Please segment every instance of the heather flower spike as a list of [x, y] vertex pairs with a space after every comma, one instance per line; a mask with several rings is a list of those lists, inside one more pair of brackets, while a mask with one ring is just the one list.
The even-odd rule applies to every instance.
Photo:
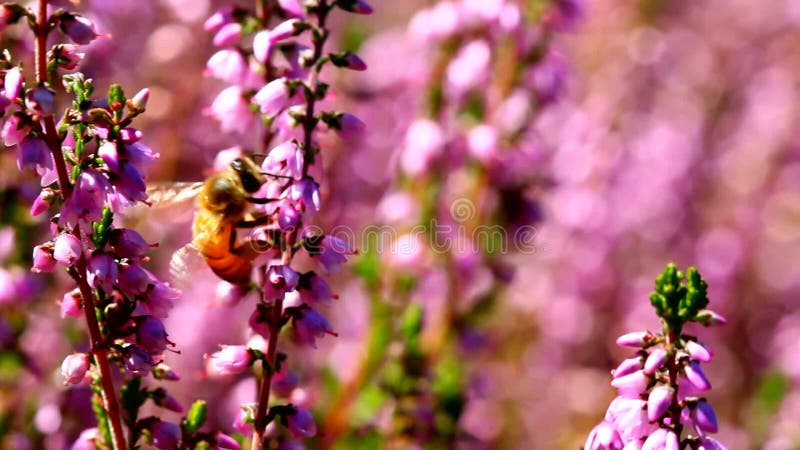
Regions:
[[675, 450], [706, 448], [725, 449], [724, 445], [706, 435], [718, 431], [717, 415], [705, 398], [698, 398], [696, 394], [711, 389], [711, 384], [701, 368], [701, 363], [711, 361], [712, 350], [696, 341], [695, 337], [682, 334], [683, 327], [691, 321], [706, 326], [712, 325], [711, 317], [722, 317], [708, 309], [707, 284], [694, 267], [690, 267], [685, 274], [677, 269], [674, 264], [669, 264], [656, 280], [655, 290], [649, 298], [663, 324], [663, 333], [655, 334], [648, 331], [631, 332], [620, 337], [616, 343], [622, 346], [638, 348], [636, 355], [623, 361], [613, 372], [612, 386], [618, 388], [618, 396], [609, 407], [604, 421], [591, 432], [583, 449], [590, 450], [628, 449]]

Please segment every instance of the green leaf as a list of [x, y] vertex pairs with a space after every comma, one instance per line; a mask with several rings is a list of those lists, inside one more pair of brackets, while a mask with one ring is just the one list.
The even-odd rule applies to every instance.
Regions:
[[114, 84], [109, 87], [108, 96], [108, 101], [110, 106], [114, 103], [125, 104], [126, 100], [124, 92], [121, 86], [117, 84]]
[[195, 434], [205, 422], [207, 415], [207, 408], [205, 400], [197, 400], [192, 405], [188, 413], [186, 418], [183, 422], [184, 428], [189, 435]]
[[141, 384], [142, 378], [137, 376], [132, 378], [126, 383], [122, 387], [120, 391], [120, 403], [123, 410], [125, 422], [129, 425], [135, 423], [138, 418], [139, 410], [147, 398], [146, 392], [142, 390]]

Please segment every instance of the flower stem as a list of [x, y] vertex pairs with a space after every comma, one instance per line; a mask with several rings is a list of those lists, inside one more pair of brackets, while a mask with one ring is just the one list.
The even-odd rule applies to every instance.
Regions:
[[328, 37], [328, 33], [325, 27], [327, 16], [330, 10], [326, 0], [321, 0], [316, 8], [317, 12], [319, 35], [315, 35], [313, 39], [314, 52], [312, 60], [312, 69], [309, 76], [308, 88], [312, 94], [307, 98], [306, 113], [303, 123], [304, 131], [304, 143], [303, 150], [306, 156], [303, 170], [303, 174], [306, 175], [309, 167], [308, 161], [312, 155], [312, 135], [316, 124], [314, 119], [316, 99], [316, 86], [320, 68], [316, 67], [322, 55], [324, 45]]
[[[91, 352], [100, 371], [100, 382], [103, 395], [104, 405], [112, 433], [112, 445], [115, 450], [125, 450], [126, 446], [120, 413], [120, 408], [111, 376], [109, 359], [96, 314], [95, 308], [94, 295], [85, 275], [87, 266], [85, 256], [81, 256], [71, 274], [78, 286], [83, 300], [83, 307], [90, 337]], [[52, 154], [57, 172], [62, 197], [65, 201], [72, 195], [72, 189], [53, 116], [49, 115], [42, 118], [44, 125], [44, 137]], [[39, 0], [36, 25], [34, 30], [35, 44], [36, 80], [41, 85], [47, 81], [46, 47], [48, 32], [47, 0]], [[77, 226], [74, 231], [75, 236], [80, 240], [80, 230]]]

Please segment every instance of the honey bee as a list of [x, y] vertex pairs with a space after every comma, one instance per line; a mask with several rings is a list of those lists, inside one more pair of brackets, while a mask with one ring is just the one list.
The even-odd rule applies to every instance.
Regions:
[[237, 231], [266, 224], [272, 219], [265, 215], [253, 217], [250, 213], [253, 205], [269, 203], [275, 199], [254, 198], [253, 196], [266, 181], [266, 174], [248, 157], [242, 156], [232, 161], [228, 170], [211, 175], [204, 183], [174, 183], [168, 186], [158, 186], [148, 193], [153, 204], [168, 203], [177, 203], [182, 199], [196, 197], [196, 209], [192, 226], [193, 240], [174, 254], [170, 263], [170, 272], [174, 279], [183, 279], [188, 276], [193, 262], [199, 254], [211, 270], [220, 278], [233, 284], [244, 285], [250, 281], [253, 261], [259, 253], [253, 245], [239, 245]]

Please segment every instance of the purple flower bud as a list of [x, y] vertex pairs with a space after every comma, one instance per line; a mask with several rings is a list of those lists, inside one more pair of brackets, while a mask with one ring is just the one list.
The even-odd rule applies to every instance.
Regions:
[[137, 92], [131, 99], [131, 103], [136, 109], [141, 110], [145, 109], [149, 100], [150, 95], [150, 91], [148, 88], [144, 88]]
[[218, 47], [223, 47], [234, 44], [241, 38], [242, 26], [236, 22], [232, 22], [224, 25], [218, 30], [213, 39], [213, 44]]
[[641, 369], [642, 365], [641, 357], [637, 356], [636, 357], [628, 358], [624, 360], [618, 365], [616, 369], [612, 370], [611, 373], [612, 377], [617, 378], [627, 375]]
[[655, 337], [648, 331], [639, 331], [637, 332], [631, 332], [621, 336], [617, 339], [616, 344], [620, 346], [627, 347], [641, 347], [651, 341]]
[[36, 273], [51, 272], [55, 269], [57, 262], [53, 256], [53, 248], [51, 243], [46, 243], [33, 248], [33, 258], [32, 271]]
[[168, 343], [167, 334], [163, 324], [160, 320], [151, 316], [145, 316], [141, 317], [137, 317], [137, 323], [136, 332], [137, 344], [143, 349], [152, 355], [157, 355], [163, 353]]
[[55, 239], [53, 255], [55, 260], [64, 265], [69, 266], [73, 265], [80, 257], [83, 250], [82, 245], [79, 239], [70, 233], [62, 233]]
[[702, 344], [695, 341], [690, 341], [686, 344], [685, 348], [691, 358], [703, 362], [710, 362], [713, 356], [713, 352]]
[[137, 346], [132, 344], [126, 344], [122, 350], [122, 355], [126, 369], [131, 375], [142, 376], [148, 375], [155, 364], [155, 362], [150, 354]]
[[323, 237], [317, 248], [311, 251], [312, 255], [327, 273], [334, 273], [338, 271], [342, 263], [346, 262], [347, 259], [345, 255], [351, 255], [357, 253], [349, 245], [346, 241], [337, 237], [328, 235]]
[[288, 423], [287, 426], [292, 435], [297, 439], [309, 438], [315, 435], [317, 431], [313, 417], [310, 412], [302, 408], [296, 408], [295, 413], [286, 417]]
[[82, 431], [79, 436], [69, 449], [72, 450], [97, 450], [96, 440], [100, 438], [100, 434], [97, 428], [90, 428]]
[[4, 80], [4, 84], [5, 96], [9, 101], [13, 101], [18, 98], [21, 92], [23, 81], [22, 73], [19, 67], [13, 67], [6, 72]]
[[54, 163], [48, 147], [44, 140], [29, 134], [21, 142], [18, 146], [19, 150], [17, 161], [17, 166], [20, 171], [28, 167], [34, 168], [37, 175], [41, 175], [48, 169], [54, 169]]
[[267, 173], [285, 176], [294, 178], [298, 180], [303, 178], [304, 156], [302, 151], [294, 141], [286, 141], [275, 147], [270, 151], [262, 164], [262, 169]]
[[117, 263], [113, 257], [106, 253], [94, 253], [90, 258], [87, 270], [87, 280], [92, 287], [96, 287], [100, 286], [109, 293], [117, 279], [119, 272]]
[[74, 290], [65, 294], [64, 295], [59, 304], [61, 317], [64, 318], [68, 317], [77, 318], [82, 316], [81, 297], [79, 290], [77, 288]]
[[160, 420], [156, 420], [150, 424], [149, 429], [152, 441], [152, 445], [159, 449], [165, 450], [169, 450], [178, 448], [181, 437], [181, 431], [179, 426], [173, 423]]
[[605, 420], [612, 424], [618, 431], [623, 441], [626, 442], [633, 440], [638, 440], [647, 436], [658, 427], [649, 422], [645, 411], [647, 403], [638, 398], [633, 399], [621, 397], [616, 397], [609, 406], [605, 416]]
[[710, 326], [723, 325], [727, 323], [727, 320], [722, 316], [715, 312], [711, 310], [702, 310], [695, 316], [695, 320], [705, 326]]
[[652, 433], [645, 441], [641, 448], [643, 450], [679, 450], [679, 444], [678, 439], [674, 432], [663, 428], [659, 428]]
[[337, 336], [326, 318], [316, 311], [310, 308], [306, 308], [299, 313], [299, 317], [294, 317], [294, 326], [295, 336], [298, 342], [316, 348], [316, 339], [321, 338], [328, 334], [333, 336]]
[[167, 365], [162, 362], [157, 364], [152, 370], [154, 377], [159, 380], [178, 381], [181, 379], [180, 375], [175, 371]]
[[687, 379], [695, 388], [702, 392], [711, 389], [711, 385], [701, 368], [699, 362], [695, 360], [691, 360], [684, 368], [684, 372]]
[[225, 25], [233, 21], [234, 19], [234, 11], [233, 7], [226, 7], [216, 12], [211, 16], [204, 22], [204, 30], [211, 32], [215, 32]]
[[173, 288], [167, 283], [163, 283], [156, 280], [151, 287], [147, 290], [145, 299], [141, 304], [145, 310], [155, 317], [160, 318], [166, 318], [173, 305], [173, 301], [181, 297], [181, 292]]
[[716, 415], [714, 410], [708, 402], [701, 399], [691, 413], [692, 421], [703, 431], [709, 433], [714, 433], [718, 432], [718, 424]]
[[236, 85], [244, 86], [249, 84], [251, 75], [249, 67], [244, 57], [239, 51], [231, 49], [224, 49], [216, 52], [207, 62], [205, 74]]
[[53, 198], [55, 198], [55, 193], [50, 188], [46, 188], [41, 190], [39, 194], [34, 201], [31, 207], [30, 212], [31, 216], [37, 216], [44, 212], [48, 210], [52, 202]]
[[65, 384], [77, 384], [83, 381], [89, 368], [90, 363], [88, 355], [83, 353], [74, 353], [64, 358], [61, 367], [61, 373], [65, 380]]
[[319, 185], [314, 180], [309, 177], [306, 177], [296, 182], [291, 186], [290, 195], [291, 199], [299, 203], [299, 207], [305, 212], [310, 212], [319, 211], [321, 204], [319, 189]]
[[258, 105], [261, 112], [270, 117], [274, 117], [282, 110], [292, 104], [292, 100], [285, 78], [278, 78], [268, 83], [255, 94], [252, 100]]
[[223, 433], [218, 431], [214, 436], [216, 441], [216, 445], [218, 448], [234, 450], [240, 450], [240, 444], [233, 438]]
[[319, 304], [326, 305], [330, 304], [332, 298], [336, 298], [332, 293], [329, 285], [322, 277], [313, 272], [309, 272], [301, 276], [301, 281], [298, 285], [298, 292], [302, 302], [311, 305]]
[[278, 212], [278, 222], [281, 229], [286, 230], [292, 230], [296, 228], [302, 216], [301, 212], [296, 209], [289, 203], [284, 203], [280, 208]]
[[60, 28], [72, 41], [78, 44], [84, 45], [89, 43], [101, 35], [96, 32], [93, 22], [82, 16], [71, 14], [66, 14], [61, 17]]
[[28, 91], [25, 97], [25, 104], [27, 109], [42, 116], [49, 116], [53, 114], [54, 109], [55, 95], [54, 91], [40, 85]]
[[366, 1], [362, 0], [350, 0], [346, 1], [337, 3], [341, 8], [347, 11], [359, 14], [368, 15], [373, 13], [373, 9]]
[[667, 359], [667, 351], [661, 348], [658, 348], [653, 350], [647, 358], [644, 365], [644, 373], [650, 375], [654, 374], [658, 370], [663, 366]]
[[278, 0], [280, 7], [287, 13], [296, 17], [305, 17], [305, 9], [302, 4], [302, 0]]
[[296, 31], [296, 25], [302, 21], [293, 18], [285, 21], [279, 24], [275, 27], [269, 32], [269, 41], [273, 44], [286, 39], [295, 35]]
[[584, 450], [619, 450], [623, 448], [623, 443], [618, 432], [610, 423], [603, 421], [594, 428], [589, 435], [584, 446]]
[[122, 229], [114, 229], [110, 234], [109, 242], [115, 253], [118, 257], [134, 259], [142, 257], [151, 247], [139, 233], [131, 229], [124, 228]]
[[268, 60], [273, 48], [269, 30], [264, 30], [257, 33], [256, 34], [253, 39], [253, 54], [257, 61], [264, 63]]
[[364, 132], [366, 128], [366, 124], [356, 116], [345, 112], [338, 120], [339, 128], [334, 128], [334, 130], [341, 139], [346, 140], [353, 140], [359, 138]]
[[245, 371], [253, 361], [253, 357], [245, 345], [222, 345], [221, 350], [216, 352], [211, 355], [204, 355], [206, 362], [206, 371], [209, 375], [216, 376], [222, 376], [239, 374]]
[[652, 389], [648, 397], [647, 412], [649, 422], [656, 422], [669, 408], [672, 402], [674, 391], [671, 387], [662, 385]]
[[177, 399], [172, 396], [162, 389], [157, 389], [153, 394], [153, 400], [155, 404], [166, 409], [176, 412], [180, 413], [184, 411], [183, 407], [180, 404]]
[[642, 371], [640, 370], [630, 374], [614, 379], [610, 382], [612, 386], [618, 389], [619, 395], [628, 398], [638, 398], [646, 389], [651, 379]]
[[6, 121], [2, 129], [2, 135], [4, 144], [9, 147], [16, 145], [23, 141], [27, 137], [30, 132], [30, 126], [25, 123], [20, 115], [12, 114]]

